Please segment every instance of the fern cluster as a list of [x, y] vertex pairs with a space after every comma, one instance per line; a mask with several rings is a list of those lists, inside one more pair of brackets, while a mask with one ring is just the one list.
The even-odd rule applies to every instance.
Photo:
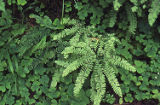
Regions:
[[[61, 53], [64, 57], [59, 59], [55, 61], [56, 64], [61, 66], [63, 70], [62, 75], [62, 77], [64, 77], [76, 70], [80, 70], [75, 83], [74, 92], [75, 96], [77, 96], [83, 86], [84, 83], [88, 76], [91, 75], [90, 86], [91, 84], [91, 99], [94, 103], [94, 105], [99, 105], [105, 93], [106, 89], [106, 82], [105, 78], [107, 78], [109, 83], [113, 89], [115, 93], [122, 97], [122, 92], [120, 88], [120, 85], [116, 77], [116, 71], [117, 67], [121, 67], [125, 69], [134, 72], [137, 70], [134, 67], [121, 57], [116, 55], [114, 44], [120, 42], [112, 35], [114, 34], [99, 35], [98, 33], [94, 32], [94, 28], [90, 26], [91, 27], [85, 27], [81, 24], [75, 21], [74, 20], [74, 24], [69, 24], [73, 27], [69, 29], [64, 29], [62, 32], [57, 35], [52, 34], [53, 41], [54, 40], [60, 41], [61, 40], [69, 42]], [[70, 23], [70, 21], [67, 22]]]

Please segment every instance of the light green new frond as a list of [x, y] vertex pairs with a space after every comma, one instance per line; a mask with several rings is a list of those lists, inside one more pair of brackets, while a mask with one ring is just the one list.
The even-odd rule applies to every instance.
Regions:
[[157, 18], [160, 13], [160, 1], [158, 0], [153, 0], [151, 6], [151, 8], [149, 10], [148, 20], [151, 27], [153, 25]]
[[100, 41], [99, 46], [97, 53], [98, 56], [103, 56], [104, 55], [104, 51], [103, 47], [105, 43], [102, 41]]
[[96, 105], [100, 105], [100, 103], [104, 95], [106, 90], [105, 75], [103, 73], [102, 69], [102, 65], [98, 63], [100, 62], [98, 61], [96, 61], [94, 65], [95, 65], [94, 68], [93, 73], [91, 78], [91, 82], [92, 92], [91, 99], [93, 100], [93, 104]]
[[92, 65], [87, 65], [87, 67], [85, 67], [83, 66], [79, 74], [78, 73], [78, 77], [77, 77], [74, 89], [74, 94], [77, 95], [80, 91], [86, 79], [89, 75], [92, 70]]
[[88, 51], [81, 48], [77, 48], [74, 50], [74, 54], [79, 54], [76, 56], [81, 55], [85, 55], [87, 52]]
[[66, 24], [70, 25], [74, 25], [78, 22], [74, 19], [66, 18], [63, 18], [63, 24], [66, 25]]
[[73, 53], [73, 52], [75, 48], [72, 46], [68, 46], [70, 47], [67, 47], [60, 53], [64, 55], [64, 58], [68, 58], [69, 54]]
[[106, 89], [105, 77], [101, 70], [98, 70], [100, 71], [96, 71], [98, 72], [96, 76], [95, 75], [96, 89], [96, 93], [97, 93], [95, 97], [94, 98], [94, 103], [93, 101], [94, 105], [100, 105], [100, 103], [102, 100], [104, 96]]
[[105, 54], [108, 58], [110, 55], [111, 51], [115, 51], [115, 47], [114, 46], [116, 41], [119, 41], [114, 37], [110, 37], [106, 43], [105, 42], [104, 49], [106, 54]]
[[103, 69], [105, 75], [106, 75], [107, 78], [109, 82], [115, 93], [121, 97], [122, 97], [122, 93], [119, 82], [118, 81], [116, 77], [115, 72], [112, 66], [107, 63], [105, 65], [104, 71]]
[[83, 48], [87, 46], [87, 43], [83, 42], [78, 42], [80, 43], [77, 43], [76, 47], [80, 47]]
[[113, 54], [112, 59], [111, 58], [107, 60], [113, 65], [118, 66], [119, 66], [127, 70], [134, 72], [136, 71], [136, 68], [132, 66], [132, 65], [122, 58], [118, 56], [114, 56]]
[[76, 46], [79, 40], [80, 35], [76, 33], [76, 34], [71, 40], [70, 38], [70, 43], [72, 46]]
[[51, 36], [53, 40], [58, 40], [63, 38], [67, 36], [73, 35], [78, 31], [79, 27], [73, 27], [70, 29], [65, 29], [60, 33], [55, 35], [55, 33], [51, 34]]
[[68, 75], [70, 73], [74, 71], [80, 67], [81, 63], [80, 59], [73, 61], [70, 65], [69, 63], [69, 67], [68, 65], [67, 67], [63, 72], [62, 77], [64, 77]]
[[95, 72], [93, 72], [91, 76], [90, 82], [91, 88], [91, 96], [90, 97], [92, 101], [94, 101], [94, 97], [97, 95], [96, 90], [96, 84], [94, 76], [95, 78]]
[[105, 76], [104, 75], [102, 72], [101, 68], [97, 68], [95, 65], [94, 73], [92, 74], [91, 81], [91, 85], [92, 89], [91, 92], [92, 90], [91, 98], [93, 101], [93, 105], [100, 105], [100, 101], [101, 102], [106, 90]]
[[56, 64], [63, 67], [66, 67], [70, 64], [68, 62], [60, 60], [55, 61]]

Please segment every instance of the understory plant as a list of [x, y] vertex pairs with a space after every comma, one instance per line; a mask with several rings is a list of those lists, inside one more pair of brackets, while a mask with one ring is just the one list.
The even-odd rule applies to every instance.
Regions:
[[63, 70], [62, 75], [62, 77], [68, 76], [71, 73], [77, 70], [79, 71], [79, 73], [76, 79], [75, 84], [74, 90], [74, 94], [76, 97], [81, 90], [85, 81], [90, 76], [91, 95], [90, 97], [94, 104], [95, 105], [100, 105], [100, 103], [104, 96], [106, 91], [106, 77], [108, 82], [108, 86], [110, 84], [116, 94], [122, 97], [122, 92], [117, 78], [116, 77], [117, 72], [119, 67], [123, 68], [130, 71], [134, 72], [137, 70], [123, 58], [117, 55], [115, 49], [115, 44], [120, 42], [115, 38], [113, 32], [112, 34], [100, 35], [94, 31], [94, 27], [90, 26], [86, 27], [84, 27], [84, 25], [80, 23], [75, 20], [68, 20], [70, 21], [66, 22], [69, 26], [67, 27], [72, 27], [63, 30], [58, 34], [53, 34], [51, 35], [53, 40], [59, 42], [64, 41], [62, 42], [66, 42], [65, 46], [62, 52], [61, 53], [63, 57], [58, 58], [55, 62], [57, 65], [61, 66]]

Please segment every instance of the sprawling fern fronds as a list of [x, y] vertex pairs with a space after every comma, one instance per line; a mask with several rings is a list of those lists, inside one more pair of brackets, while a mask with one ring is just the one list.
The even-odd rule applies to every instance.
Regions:
[[121, 97], [122, 97], [122, 93], [119, 82], [118, 81], [116, 77], [115, 68], [118, 66], [123, 68], [127, 70], [135, 72], [136, 71], [134, 67], [125, 60], [122, 58], [116, 55], [115, 48], [115, 43], [119, 41], [111, 34], [105, 35], [104, 36], [100, 35], [99, 35], [95, 32], [93, 27], [85, 27], [81, 24], [77, 22], [77, 24], [72, 25], [72, 28], [68, 29], [66, 29], [57, 35], [52, 34], [52, 38], [54, 41], [57, 40], [67, 41], [66, 47], [64, 49], [61, 53], [64, 57], [63, 58], [59, 58], [56, 62], [56, 64], [62, 67], [63, 69], [62, 77], [64, 77], [76, 70], [80, 71], [75, 83], [74, 92], [76, 96], [80, 91], [87, 77], [92, 73], [91, 76], [91, 91], [92, 93], [91, 98], [94, 104], [95, 105], [99, 105], [105, 93], [106, 87], [106, 82], [105, 77], [106, 77], [111, 85], [111, 86], [115, 92], [117, 94]]

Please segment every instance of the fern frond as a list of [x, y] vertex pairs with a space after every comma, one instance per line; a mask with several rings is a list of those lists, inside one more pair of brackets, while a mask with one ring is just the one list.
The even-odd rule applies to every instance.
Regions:
[[70, 29], [65, 29], [60, 33], [55, 35], [55, 33], [51, 34], [52, 39], [54, 40], [58, 40], [63, 38], [67, 36], [74, 35], [74, 33], [76, 33], [79, 29], [79, 27], [74, 27]]
[[70, 43], [72, 46], [76, 46], [76, 44], [79, 40], [80, 36], [77, 32], [76, 34], [78, 34], [71, 38], [73, 39], [70, 39]]
[[110, 17], [108, 26], [110, 27], [114, 27], [115, 24], [117, 20], [117, 12], [113, 10], [110, 10], [109, 14], [109, 18]]
[[97, 63], [95, 65], [94, 72], [96, 72], [95, 78], [96, 86], [96, 96], [95, 96], [93, 101], [94, 105], [100, 105], [100, 103], [105, 93], [106, 89], [105, 76], [102, 71], [102, 67], [101, 64]]
[[131, 7], [128, 3], [126, 6], [126, 9], [129, 23], [129, 27], [128, 28], [130, 33], [135, 34], [135, 33], [137, 26], [137, 19], [135, 15], [136, 14], [132, 12]]
[[100, 105], [100, 103], [105, 93], [106, 89], [105, 77], [102, 71], [99, 67], [98, 68], [96, 63], [96, 67], [95, 65], [94, 71], [91, 78], [91, 88], [92, 86], [91, 92], [92, 90], [91, 98], [93, 101], [93, 105]]
[[111, 58], [113, 59], [108, 59], [108, 60], [112, 65], [119, 66], [127, 70], [134, 72], [136, 71], [135, 67], [132, 66], [132, 65], [122, 58], [118, 56], [114, 56], [114, 54]]
[[66, 67], [70, 64], [68, 62], [60, 60], [56, 60], [55, 63], [58, 65], [64, 67]]
[[64, 58], [68, 58], [69, 54], [73, 53], [73, 52], [75, 48], [72, 46], [68, 47], [66, 47], [62, 52], [61, 54], [65, 55], [64, 56]]
[[63, 20], [63, 24], [66, 25], [73, 25], [77, 24], [77, 21], [75, 19], [65, 18], [64, 16]]
[[63, 72], [62, 77], [68, 76], [67, 75], [75, 70], [80, 67], [81, 63], [81, 60], [79, 59], [74, 61], [68, 66], [67, 67]]
[[149, 10], [148, 20], [151, 27], [153, 25], [157, 18], [160, 13], [160, 0], [153, 0], [151, 6], [151, 8]]
[[92, 65], [88, 65], [85, 67], [83, 66], [79, 74], [78, 73], [78, 77], [77, 77], [74, 89], [74, 94], [77, 95], [80, 91], [86, 79], [89, 75], [92, 70]]
[[115, 72], [112, 66], [107, 63], [105, 65], [104, 71], [103, 69], [105, 75], [107, 78], [109, 82], [115, 93], [121, 97], [122, 97], [122, 93], [119, 82], [118, 81], [116, 77]]

